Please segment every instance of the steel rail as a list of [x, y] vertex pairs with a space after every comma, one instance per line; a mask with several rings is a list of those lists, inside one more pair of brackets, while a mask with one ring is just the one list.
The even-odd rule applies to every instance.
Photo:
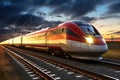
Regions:
[[104, 60], [103, 60], [99, 61], [99, 62], [104, 65], [113, 69], [120, 70], [120, 64], [110, 61]]
[[[41, 56], [41, 55], [31, 53], [27, 51], [23, 50], [20, 51], [26, 53], [27, 56], [28, 54], [43, 60], [53, 64], [56, 65], [57, 65], [70, 70], [76, 72], [80, 73], [81, 74], [89, 77], [95, 80], [117, 80], [119, 79], [106, 75], [98, 74], [94, 72], [89, 71], [82, 69], [79, 68], [74, 66], [63, 63], [49, 58]], [[16, 51], [17, 51], [17, 50], [16, 49]]]
[[46, 80], [54, 80], [54, 78], [49, 76], [49, 75], [43, 72], [37, 67], [32, 64], [25, 59], [14, 52], [4, 47], [4, 48], [8, 54], [10, 54], [16, 58], [21, 62], [27, 66], [35, 72], [40, 76]]

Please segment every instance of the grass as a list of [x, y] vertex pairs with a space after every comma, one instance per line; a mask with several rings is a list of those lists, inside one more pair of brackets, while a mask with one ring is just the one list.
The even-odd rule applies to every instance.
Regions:
[[118, 41], [114, 42], [107, 42], [108, 48], [109, 48], [107, 52], [103, 55], [104, 58], [117, 59], [119, 59], [120, 61], [120, 42], [116, 42]]

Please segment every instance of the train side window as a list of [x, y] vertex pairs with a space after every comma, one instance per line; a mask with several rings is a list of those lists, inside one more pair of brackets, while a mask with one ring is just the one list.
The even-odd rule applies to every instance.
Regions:
[[62, 32], [64, 32], [64, 28], [62, 28]]
[[78, 35], [69, 29], [67, 29], [67, 34], [68, 34], [75, 37], [80, 38]]
[[66, 30], [63, 28], [59, 28], [61, 29], [52, 30], [49, 32], [49, 36], [50, 35], [63, 34]]
[[74, 21], [74, 23], [75, 23], [79, 26], [82, 31], [89, 35], [100, 35], [98, 31], [94, 28], [94, 26], [89, 24], [85, 22], [79, 21]]

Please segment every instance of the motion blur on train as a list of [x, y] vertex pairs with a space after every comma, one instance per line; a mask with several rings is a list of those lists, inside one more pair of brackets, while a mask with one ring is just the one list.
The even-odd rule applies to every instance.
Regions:
[[24, 35], [16, 37], [6, 40], [2, 42], [1, 43], [1, 44], [6, 45], [12, 45], [16, 46], [25, 47], [38, 48], [38, 49], [50, 51], [51, 54], [54, 55], [63, 55], [67, 57], [70, 57], [82, 59], [102, 59], [102, 54], [104, 54], [108, 49], [108, 48], [105, 41], [100, 34], [93, 25], [90, 24], [84, 21], [80, 20], [70, 20], [72, 21], [67, 21], [57, 25], [57, 26], [50, 28], [42, 30], [40, 30]]

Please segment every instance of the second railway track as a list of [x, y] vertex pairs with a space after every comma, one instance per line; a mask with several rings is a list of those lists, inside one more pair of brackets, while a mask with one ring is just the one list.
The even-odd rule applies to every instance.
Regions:
[[[112, 79], [116, 80], [118, 79], [110, 76], [98, 74], [94, 72], [89, 71], [75, 67], [76, 66], [67, 65], [69, 64], [62, 63], [58, 61], [53, 60], [48, 58], [42, 57], [44, 56], [39, 56], [35, 54], [31, 54], [31, 56], [37, 57], [37, 58], [48, 62], [43, 62], [49, 64], [56, 66], [60, 69], [63, 69], [64, 68], [69, 71], [69, 74], [73, 74], [74, 73], [78, 75], [79, 76], [75, 76], [78, 77], [82, 76], [81, 80], [82, 79], [92, 79], [105, 80], [114, 80]], [[28, 54], [29, 53], [23, 50], [19, 51], [20, 50], [16, 51], [15, 49], [15, 52], [22, 53], [24, 52], [25, 53], [27, 54], [23, 54], [27, 56]], [[74, 79], [71, 78], [69, 79], [64, 79], [67, 80], [78, 80], [81, 78], [75, 78], [77, 79], [73, 78]], [[58, 77], [54, 79], [53, 80], [57, 79], [64, 80], [62, 77]], [[8, 48], [3, 47], [6, 49]], [[8, 51], [10, 52], [11, 51], [7, 50]], [[36, 65], [38, 66], [37, 63]], [[45, 69], [44, 71], [46, 71]], [[86, 77], [83, 77], [84, 76]]]
[[113, 61], [109, 61], [109, 59], [104, 59], [100, 61], [98, 62], [100, 62], [104, 65], [112, 68], [118, 70], [120, 70], [120, 61], [119, 63], [112, 60]]

